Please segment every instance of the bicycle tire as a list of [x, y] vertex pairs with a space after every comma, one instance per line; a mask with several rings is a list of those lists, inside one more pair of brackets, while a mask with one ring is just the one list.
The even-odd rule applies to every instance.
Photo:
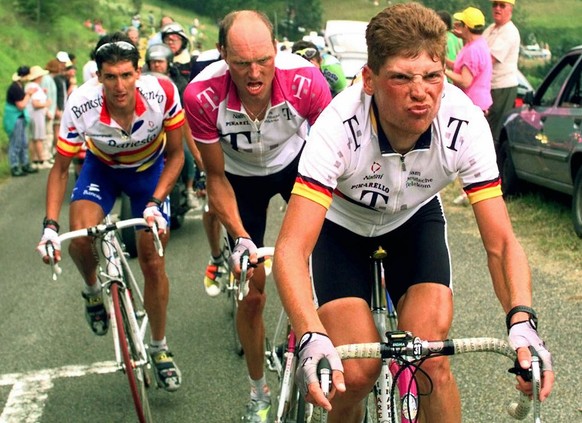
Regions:
[[124, 364], [124, 371], [127, 376], [135, 409], [140, 423], [152, 423], [152, 418], [148, 398], [148, 389], [149, 385], [148, 376], [143, 367], [138, 367], [134, 368], [135, 343], [131, 338], [132, 331], [128, 326], [127, 311], [122, 297], [125, 293], [119, 290], [119, 285], [116, 283], [112, 283], [110, 288], [112, 297], [115, 316], [117, 323], [117, 334]]

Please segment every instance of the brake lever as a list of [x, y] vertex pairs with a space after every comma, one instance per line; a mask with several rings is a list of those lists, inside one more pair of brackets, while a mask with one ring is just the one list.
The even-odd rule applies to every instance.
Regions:
[[241, 272], [239, 282], [239, 288], [238, 301], [242, 301], [244, 297], [248, 294], [249, 288], [249, 282], [247, 278], [249, 263], [249, 251], [247, 250], [242, 253], [241, 258]]
[[47, 254], [49, 258], [49, 263], [51, 267], [53, 281], [56, 281], [58, 277], [62, 272], [62, 270], [58, 264], [55, 260], [54, 254], [55, 250], [53, 243], [51, 241], [47, 241], [45, 248], [46, 247]]

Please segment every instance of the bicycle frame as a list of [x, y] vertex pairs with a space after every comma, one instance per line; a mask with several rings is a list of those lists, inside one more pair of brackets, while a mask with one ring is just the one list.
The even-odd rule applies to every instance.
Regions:
[[[127, 375], [134, 404], [140, 423], [149, 423], [153, 421], [147, 396], [147, 390], [151, 383], [150, 371], [151, 365], [146, 345], [144, 341], [148, 327], [149, 320], [144, 308], [143, 296], [127, 260], [126, 255], [117, 234], [118, 229], [147, 224], [143, 218], [128, 219], [116, 223], [112, 222], [111, 217], [107, 215], [102, 224], [87, 228], [65, 233], [59, 236], [60, 241], [87, 236], [97, 239], [100, 247], [103, 261], [99, 261], [97, 276], [101, 284], [104, 304], [109, 315], [110, 326], [112, 330], [116, 363], [121, 371]], [[157, 228], [152, 228], [153, 239], [159, 255], [163, 256], [163, 247], [157, 235]], [[53, 280], [61, 271], [57, 264], [51, 258], [51, 264], [53, 268]], [[50, 257], [51, 248], [47, 248]]]
[[[407, 367], [402, 368], [395, 359], [382, 359], [380, 375], [374, 386], [373, 393], [376, 415], [379, 422], [393, 422], [393, 415], [398, 412], [395, 402], [395, 398], [391, 395], [394, 390], [394, 383], [398, 388], [400, 398], [399, 409], [402, 423], [412, 423], [416, 421], [418, 410], [418, 391], [412, 370]], [[382, 261], [387, 255], [385, 250], [380, 247], [371, 255], [372, 265], [372, 290], [371, 309], [374, 321], [382, 342], [387, 342], [387, 330], [393, 331], [397, 330], [397, 314], [393, 304], [383, 283], [384, 275]]]

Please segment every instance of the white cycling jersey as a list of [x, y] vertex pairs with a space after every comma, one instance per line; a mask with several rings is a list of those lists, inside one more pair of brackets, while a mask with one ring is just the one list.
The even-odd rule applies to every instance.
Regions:
[[94, 80], [90, 80], [75, 90], [68, 99], [61, 122], [57, 151], [67, 157], [73, 157], [81, 150], [85, 142], [89, 150], [101, 161], [114, 168], [137, 168], [138, 172], [151, 166], [164, 150], [166, 137], [164, 132], [178, 128], [185, 123], [184, 115], [177, 87], [168, 79], [163, 79], [148, 75], [142, 75], [136, 83], [136, 104], [131, 133], [127, 134], [111, 117], [107, 109], [104, 99], [103, 87]]
[[421, 136], [412, 150], [403, 155], [394, 151], [383, 132], [378, 130], [372, 97], [364, 93], [361, 83], [350, 87], [335, 97], [313, 127], [299, 164], [299, 174], [292, 193], [306, 197], [328, 208], [326, 218], [360, 235], [370, 237], [384, 234], [402, 225], [419, 209], [459, 176], [472, 204], [501, 194], [500, 182], [491, 132], [482, 111], [458, 88], [446, 82], [440, 109], [430, 128]]
[[211, 143], [220, 142], [225, 156], [225, 171], [240, 176], [264, 176], [279, 172], [291, 163], [301, 151], [307, 134], [308, 124], [312, 125], [329, 102], [331, 98], [328, 85], [320, 70], [296, 55], [278, 54], [275, 60], [275, 68], [270, 105], [262, 122], [254, 122], [247, 114], [238, 96], [236, 87], [231, 79], [227, 64], [222, 60], [209, 65], [193, 79], [187, 87], [184, 94], [184, 104], [186, 115], [194, 140], [203, 143]]

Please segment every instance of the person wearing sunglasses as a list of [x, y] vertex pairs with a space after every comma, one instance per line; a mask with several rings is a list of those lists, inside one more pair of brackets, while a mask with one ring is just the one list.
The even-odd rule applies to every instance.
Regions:
[[313, 42], [301, 40], [294, 43], [292, 47], [292, 52], [304, 58], [309, 61], [320, 69], [327, 81], [333, 97], [346, 88], [347, 82], [341, 63], [336, 57], [328, 53], [321, 53], [317, 47]]
[[[130, 197], [133, 217], [144, 217], [151, 226], [155, 220], [164, 248], [168, 242], [169, 202], [168, 197], [181, 170], [184, 159], [182, 144], [182, 127], [185, 121], [178, 90], [170, 80], [141, 74], [138, 64], [140, 56], [138, 50], [124, 33], [118, 32], [103, 37], [95, 48], [98, 82], [92, 79], [75, 90], [67, 100], [61, 123], [54, 164], [48, 176], [46, 199], [46, 216], [43, 222], [43, 234], [37, 249], [45, 262], [49, 262], [46, 246], [49, 240], [55, 248], [55, 260], [59, 261], [61, 257], [58, 220], [66, 191], [70, 162], [86, 143], [87, 149], [85, 160], [71, 196], [69, 208], [70, 229], [75, 230], [97, 225], [111, 211], [118, 196], [124, 192]], [[155, 250], [151, 232], [144, 227], [137, 231], [138, 260], [145, 280], [144, 302], [150, 320], [151, 336], [149, 351], [154, 363], [159, 385], [168, 391], [175, 391], [181, 386], [181, 374], [168, 347], [166, 339], [166, 314], [169, 296], [169, 282], [165, 267], [165, 260]], [[85, 316], [91, 329], [97, 335], [102, 336], [107, 333], [109, 324], [96, 271], [98, 263], [94, 244], [88, 236], [71, 241], [69, 252], [83, 278], [82, 296], [85, 301]]]
[[[482, 266], [488, 268], [494, 289], [505, 313], [497, 313], [499, 321], [507, 324], [510, 344], [516, 350], [522, 367], [528, 368], [532, 357], [527, 346], [535, 347], [545, 366], [540, 400], [550, 395], [554, 380], [551, 356], [537, 333], [532, 304], [531, 274], [525, 254], [514, 234], [500, 187], [501, 183], [489, 127], [483, 113], [458, 87], [445, 82], [446, 26], [434, 10], [414, 2], [391, 5], [372, 18], [365, 31], [368, 53], [361, 83], [349, 87], [335, 97], [313, 125], [299, 163], [298, 174], [275, 247], [273, 273], [281, 300], [299, 340], [296, 381], [307, 400], [329, 411], [328, 423], [362, 423], [366, 399], [380, 372], [380, 360], [341, 360], [335, 347], [344, 343], [379, 342], [379, 335], [370, 312], [371, 282], [370, 254], [380, 245], [389, 252], [383, 263], [388, 292], [397, 309], [399, 328], [423, 339], [446, 339], [450, 332], [454, 312], [452, 266], [447, 238], [447, 224], [439, 192], [459, 176], [470, 200], [487, 256]], [[462, 421], [460, 395], [447, 357], [434, 357], [419, 364], [424, 377], [417, 378], [418, 390], [426, 394], [419, 403], [419, 421], [457, 423]], [[333, 385], [329, 399], [322, 393], [317, 376], [317, 366], [323, 356], [331, 363]], [[533, 387], [518, 376], [518, 390], [530, 394]], [[492, 298], [491, 309], [499, 306]], [[311, 301], [315, 293], [317, 306]]]
[[504, 115], [513, 107], [517, 94], [518, 78], [517, 74], [520, 43], [520, 35], [519, 31], [511, 19], [515, 0], [491, 0], [493, 23], [488, 26], [482, 35], [486, 40], [490, 50], [493, 64], [491, 85], [492, 105], [487, 116], [497, 150], [499, 136], [501, 131]]

